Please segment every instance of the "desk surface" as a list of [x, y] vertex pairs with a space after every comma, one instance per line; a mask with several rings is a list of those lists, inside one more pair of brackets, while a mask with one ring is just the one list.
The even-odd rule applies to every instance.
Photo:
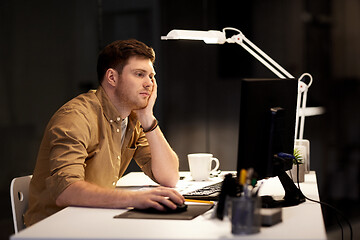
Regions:
[[[68, 207], [61, 211], [26, 229], [11, 237], [11, 240], [30, 239], [130, 239], [173, 239], [247, 239], [326, 239], [325, 229], [320, 204], [307, 201], [299, 206], [283, 208], [283, 222], [271, 227], [262, 227], [260, 233], [252, 235], [235, 235], [231, 234], [231, 229], [230, 222], [213, 219], [211, 217], [212, 210], [192, 220], [159, 220], [125, 219], [114, 219], [113, 217], [125, 211], [121, 209], [108, 209], [73, 207]], [[319, 199], [315, 172], [305, 175], [305, 183], [300, 184], [303, 193], [310, 198], [318, 200]], [[284, 195], [280, 181], [277, 178], [267, 179], [260, 192], [261, 195], [270, 193], [273, 195]], [[127, 180], [125, 184], [131, 186]]]

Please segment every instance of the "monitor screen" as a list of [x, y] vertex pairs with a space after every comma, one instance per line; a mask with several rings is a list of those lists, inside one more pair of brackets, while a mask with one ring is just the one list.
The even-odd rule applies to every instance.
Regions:
[[284, 153], [293, 154], [295, 133], [295, 128], [298, 82], [296, 79], [243, 79], [241, 83], [240, 110], [237, 172], [239, 173], [241, 169], [253, 168], [257, 174], [259, 179], [276, 176], [273, 159], [275, 154], [282, 152]]

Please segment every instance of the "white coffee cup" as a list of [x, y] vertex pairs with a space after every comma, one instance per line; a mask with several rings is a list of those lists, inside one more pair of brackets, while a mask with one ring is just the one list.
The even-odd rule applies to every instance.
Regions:
[[[213, 154], [207, 153], [194, 153], [192, 154], [188, 154], [188, 159], [191, 176], [192, 176], [193, 180], [198, 181], [204, 181], [209, 179], [210, 173], [215, 172], [219, 167], [219, 161], [218, 159], [213, 157]], [[215, 166], [212, 170], [211, 167], [213, 161], [215, 161]]]

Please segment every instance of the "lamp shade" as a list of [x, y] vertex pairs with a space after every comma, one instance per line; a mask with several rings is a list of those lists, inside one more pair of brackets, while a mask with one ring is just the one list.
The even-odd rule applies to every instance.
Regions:
[[226, 37], [224, 32], [214, 30], [204, 31], [186, 30], [182, 30], [174, 29], [169, 32], [166, 36], [162, 36], [160, 40], [177, 40], [181, 39], [188, 40], [202, 40], [207, 44], [224, 44], [226, 41]]

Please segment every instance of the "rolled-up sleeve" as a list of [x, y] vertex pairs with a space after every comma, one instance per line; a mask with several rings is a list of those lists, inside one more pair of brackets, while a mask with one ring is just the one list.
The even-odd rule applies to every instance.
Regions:
[[48, 132], [49, 148], [49, 165], [50, 175], [46, 180], [46, 186], [50, 191], [53, 198], [56, 199], [68, 186], [77, 181], [85, 179], [85, 160], [88, 156], [86, 143], [90, 137], [89, 125], [83, 113], [75, 111], [66, 111], [66, 109], [58, 115], [55, 119], [53, 119], [55, 127], [50, 128]]

